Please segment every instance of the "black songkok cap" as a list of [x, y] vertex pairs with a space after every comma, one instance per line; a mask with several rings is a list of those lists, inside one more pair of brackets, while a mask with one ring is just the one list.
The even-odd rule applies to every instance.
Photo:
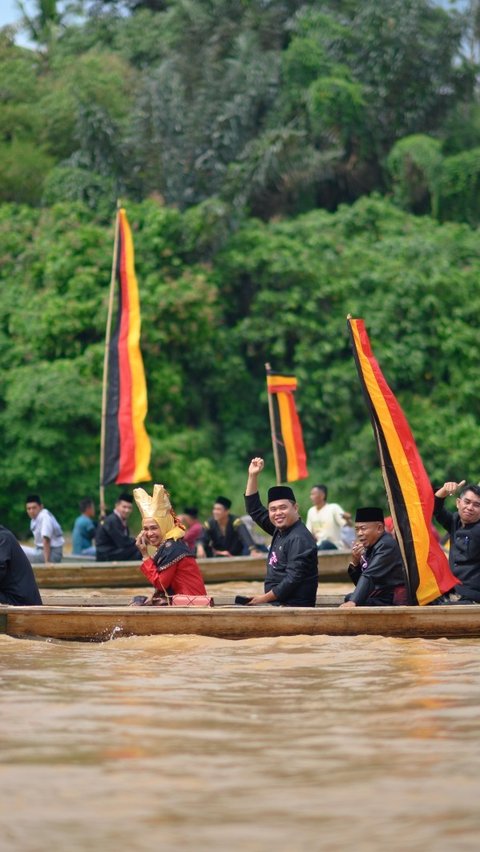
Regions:
[[290, 487], [286, 486], [272, 486], [268, 491], [268, 503], [278, 500], [286, 499], [296, 503], [294, 492]]
[[125, 502], [132, 503], [133, 505], [133, 495], [127, 492], [123, 492], [118, 495], [118, 496], [116, 500], [117, 503], [122, 501]]
[[363, 507], [357, 509], [355, 517], [355, 522], [379, 522], [384, 523], [384, 517], [383, 510], [378, 507]]
[[223, 496], [218, 496], [214, 502], [215, 504], [219, 504], [223, 505], [227, 510], [231, 507], [231, 500]]

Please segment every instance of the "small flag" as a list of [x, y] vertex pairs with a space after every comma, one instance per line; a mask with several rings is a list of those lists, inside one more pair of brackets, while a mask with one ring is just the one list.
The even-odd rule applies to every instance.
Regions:
[[297, 388], [297, 381], [294, 376], [275, 374], [267, 370], [267, 386], [273, 447], [277, 479], [277, 483], [297, 481], [308, 476], [302, 430], [295, 403], [294, 394]]
[[393, 393], [387, 383], [373, 354], [363, 320], [349, 318], [347, 322], [353, 345], [353, 352], [361, 384], [372, 422], [391, 514], [393, 518], [398, 541], [407, 571], [410, 597], [421, 605], [427, 604], [448, 591], [458, 582], [450, 570], [447, 558], [433, 534], [431, 523], [434, 501], [433, 490], [405, 416]]
[[124, 209], [119, 209], [117, 215], [117, 246], [114, 273], [115, 282], [118, 286], [118, 307], [109, 343], [106, 400], [105, 446], [104, 463], [101, 480], [103, 486], [113, 482], [120, 484], [132, 484], [151, 480], [149, 469], [151, 446], [144, 424], [147, 411], [147, 391], [142, 357], [139, 344], [141, 323], [138, 288], [134, 265], [134, 250], [131, 232]]

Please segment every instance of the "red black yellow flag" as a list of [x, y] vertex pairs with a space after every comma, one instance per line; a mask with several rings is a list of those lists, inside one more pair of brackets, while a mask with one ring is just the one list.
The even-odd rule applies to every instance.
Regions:
[[117, 213], [115, 249], [112, 277], [111, 303], [113, 308], [113, 292], [116, 284], [118, 294], [117, 311], [111, 334], [107, 334], [107, 357], [106, 381], [104, 390], [105, 402], [105, 425], [103, 463], [101, 474], [101, 483], [133, 484], [151, 479], [149, 468], [151, 446], [144, 424], [147, 408], [147, 391], [142, 357], [139, 344], [141, 323], [138, 288], [134, 265], [134, 250], [132, 236], [125, 210], [121, 208]]
[[306, 456], [303, 440], [302, 430], [295, 403], [294, 393], [297, 388], [297, 381], [295, 376], [272, 373], [267, 367], [267, 386], [271, 427], [277, 482], [292, 482], [307, 477]]
[[450, 570], [447, 558], [433, 534], [431, 524], [434, 499], [433, 490], [404, 413], [387, 383], [373, 354], [363, 320], [349, 318], [347, 322], [353, 345], [353, 351], [359, 377], [373, 425], [386, 491], [398, 541], [406, 567], [411, 601], [424, 606], [451, 589], [457, 582]]

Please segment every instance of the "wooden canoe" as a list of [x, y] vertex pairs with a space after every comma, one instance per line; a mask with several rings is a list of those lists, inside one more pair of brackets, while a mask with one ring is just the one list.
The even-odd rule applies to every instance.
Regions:
[[[36, 581], [42, 589], [137, 587], [145, 582], [137, 562], [120, 562], [102, 563], [92, 561], [80, 563], [70, 563], [66, 561], [52, 566], [33, 565]], [[198, 560], [205, 583], [264, 580], [267, 557], [231, 557], [204, 559]], [[350, 551], [326, 551], [318, 555], [319, 573], [320, 580], [326, 582], [337, 581], [348, 582], [347, 568], [350, 558]]]
[[104, 641], [122, 636], [181, 635], [189, 634], [236, 640], [255, 638], [298, 635], [332, 635], [339, 636], [378, 635], [390, 637], [468, 639], [480, 637], [480, 606], [408, 607], [390, 607], [339, 609], [330, 607], [302, 608], [220, 606], [212, 608], [185, 608], [175, 607], [131, 608], [123, 606], [64, 606], [18, 607], [1, 605], [0, 610], [0, 633], [19, 638], [48, 638], [58, 640], [89, 641]]

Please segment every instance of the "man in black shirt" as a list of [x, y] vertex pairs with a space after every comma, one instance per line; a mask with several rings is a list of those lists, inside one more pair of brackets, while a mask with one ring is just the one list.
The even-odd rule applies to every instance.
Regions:
[[33, 605], [41, 605], [42, 601], [31, 564], [15, 537], [7, 528], [0, 526], [0, 603], [20, 606]]
[[230, 513], [231, 502], [227, 497], [219, 496], [214, 502], [212, 517], [205, 522], [202, 534], [198, 540], [196, 553], [197, 558], [214, 557], [224, 557], [246, 555], [256, 556], [260, 554], [247, 528], [243, 523], [241, 519]]
[[300, 518], [297, 504], [292, 489], [287, 486], [274, 486], [268, 490], [268, 509], [262, 505], [258, 492], [258, 476], [265, 466], [262, 458], [253, 458], [249, 466], [245, 498], [246, 510], [259, 527], [273, 537], [267, 559], [267, 573], [264, 586], [265, 593], [251, 598], [248, 605], [266, 604], [311, 607], [315, 607], [318, 582], [317, 546], [315, 540]]
[[403, 562], [399, 546], [394, 537], [385, 531], [383, 510], [378, 507], [363, 507], [356, 510], [355, 529], [357, 538], [352, 547], [352, 560], [347, 571], [356, 587], [354, 592], [347, 595], [341, 607], [405, 605], [408, 603]]
[[98, 527], [96, 534], [96, 561], [142, 561], [142, 556], [136, 545], [134, 538], [130, 536], [127, 520], [133, 509], [133, 496], [128, 493], [123, 493], [118, 496], [114, 509]]
[[[480, 487], [473, 484], [466, 484], [464, 479], [460, 482], [447, 482], [435, 492], [434, 517], [448, 532], [450, 537], [449, 562], [452, 572], [460, 582], [448, 596], [446, 602], [465, 604], [480, 603]], [[444, 500], [459, 490], [459, 494], [456, 501], [457, 511], [453, 513], [444, 507]]]

